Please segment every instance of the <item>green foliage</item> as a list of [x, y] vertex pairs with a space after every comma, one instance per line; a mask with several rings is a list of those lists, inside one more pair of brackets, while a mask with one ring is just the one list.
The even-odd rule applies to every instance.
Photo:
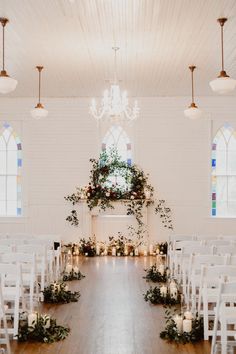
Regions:
[[[84, 188], [77, 188], [77, 192], [67, 196], [65, 200], [70, 201], [74, 207], [81, 199], [86, 198], [87, 205], [90, 210], [98, 206], [100, 210], [112, 209], [114, 208], [112, 204], [113, 201], [121, 200], [127, 207], [127, 215], [134, 215], [138, 224], [138, 228], [137, 232], [141, 235], [145, 226], [143, 220], [143, 207], [148, 207], [156, 203], [153, 199], [154, 189], [148, 182], [148, 175], [145, 175], [144, 171], [136, 165], [130, 165], [126, 162], [122, 160], [117, 151], [114, 147], [107, 152], [106, 150], [101, 152], [99, 159], [90, 159], [92, 166], [90, 173], [90, 183]], [[173, 229], [171, 217], [171, 210], [165, 206], [165, 201], [160, 199], [155, 207], [155, 213], [160, 215], [161, 220], [165, 228]], [[77, 212], [73, 209], [70, 215], [65, 219], [71, 223], [71, 225], [78, 226], [79, 222]], [[110, 176], [120, 176], [124, 178], [126, 183], [126, 187], [117, 184], [113, 184], [109, 179]], [[147, 190], [150, 194], [150, 198], [146, 200], [145, 193]]]
[[178, 292], [177, 299], [175, 299], [173, 298], [167, 290], [167, 292], [166, 296], [162, 296], [161, 292], [160, 291], [160, 287], [158, 286], [153, 287], [155, 288], [150, 287], [144, 295], [144, 300], [153, 304], [160, 304], [172, 306], [180, 303], [181, 297], [179, 293]]
[[79, 271], [77, 272], [76, 273], [72, 267], [72, 271], [70, 273], [64, 272], [62, 275], [63, 282], [76, 280], [80, 280], [84, 278], [86, 276], [84, 275]]
[[64, 303], [77, 302], [80, 296], [80, 292], [73, 292], [69, 291], [67, 286], [66, 284], [62, 282], [63, 283], [54, 283], [45, 288], [43, 292], [44, 298], [44, 302], [47, 303]]
[[176, 325], [173, 319], [173, 314], [170, 310], [166, 310], [166, 325], [165, 330], [160, 333], [160, 338], [161, 338], [170, 342], [175, 342], [179, 344], [194, 343], [203, 340], [204, 336], [203, 319], [204, 318], [200, 318], [196, 317], [196, 318], [192, 320], [192, 331], [188, 333], [185, 332], [179, 333], [177, 331]]
[[167, 280], [167, 269], [165, 269], [163, 276], [159, 271], [156, 264], [149, 268], [144, 270], [146, 272], [146, 276], [142, 277], [148, 281], [163, 283], [165, 283]]
[[[67, 337], [70, 331], [69, 327], [64, 327], [57, 324], [56, 319], [52, 319], [47, 316], [38, 315], [37, 320], [33, 325], [29, 327], [28, 324], [27, 318], [24, 320], [20, 320], [19, 323], [18, 337], [18, 341], [22, 342], [29, 341], [49, 343], [53, 343], [58, 341], [63, 340]], [[50, 321], [50, 325], [46, 326], [48, 321]]]
[[86, 240], [83, 238], [81, 238], [79, 242], [79, 251], [81, 255], [83, 255], [87, 254], [88, 257], [92, 257], [96, 255], [96, 246], [95, 239], [90, 238], [87, 240]]
[[156, 251], [159, 250], [159, 254], [162, 255], [167, 255], [168, 251], [168, 244], [167, 242], [163, 242], [161, 243], [157, 243], [155, 249], [156, 247]]

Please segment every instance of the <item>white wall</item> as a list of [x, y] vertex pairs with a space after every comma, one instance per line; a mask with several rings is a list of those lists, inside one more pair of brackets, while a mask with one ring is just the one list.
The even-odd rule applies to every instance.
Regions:
[[[72, 193], [77, 185], [85, 185], [88, 181], [90, 167], [89, 158], [98, 156], [102, 129], [99, 130], [94, 120], [88, 113], [89, 99], [85, 98], [50, 98], [43, 100], [49, 111], [49, 117], [40, 121], [35, 121], [30, 116], [29, 111], [34, 105], [34, 100], [25, 98], [0, 98], [0, 124], [7, 120], [14, 127], [21, 136], [23, 147], [23, 171], [24, 215], [22, 219], [0, 219], [0, 233], [9, 232], [56, 233], [61, 234], [64, 240], [74, 238], [80, 235], [80, 230], [69, 226], [65, 220], [71, 205], [62, 198], [66, 195]], [[234, 234], [236, 229], [236, 219], [214, 219], [210, 217], [210, 148], [212, 132], [216, 131], [226, 120], [236, 128], [236, 102], [234, 97], [211, 97], [198, 99], [199, 106], [206, 112], [206, 117], [198, 121], [191, 121], [184, 117], [183, 112], [189, 102], [189, 98], [165, 98], [140, 98], [141, 115], [133, 128], [132, 136], [135, 149], [135, 160], [145, 171], [150, 173], [150, 178], [159, 198], [164, 198], [173, 211], [175, 233], [188, 234], [198, 233], [211, 234], [215, 233]], [[150, 232], [152, 238], [163, 240], [167, 238], [169, 233], [160, 224], [158, 216], [150, 216]]]

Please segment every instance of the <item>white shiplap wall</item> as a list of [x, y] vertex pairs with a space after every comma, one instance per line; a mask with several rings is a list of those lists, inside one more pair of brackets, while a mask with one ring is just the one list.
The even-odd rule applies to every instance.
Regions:
[[[98, 156], [102, 129], [98, 129], [95, 121], [88, 114], [89, 99], [75, 98], [45, 99], [44, 102], [50, 113], [46, 119], [39, 121], [33, 121], [28, 112], [35, 103], [31, 98], [0, 98], [0, 123], [7, 121], [14, 126], [22, 137], [24, 163], [23, 167], [24, 217], [16, 220], [10, 219], [0, 219], [0, 233], [7, 232], [59, 233], [63, 238], [68, 240], [80, 236], [80, 229], [76, 229], [68, 225], [65, 220], [67, 213], [70, 209], [70, 205], [62, 198], [69, 193], [73, 192], [76, 185], [83, 185], [87, 183], [90, 169], [89, 158]], [[167, 200], [167, 204], [172, 207], [173, 211], [174, 224], [176, 233], [198, 233], [211, 234], [215, 232], [229, 234], [235, 233], [236, 219], [211, 219], [210, 214], [210, 144], [211, 130], [215, 131], [226, 121], [230, 121], [236, 129], [236, 103], [234, 97], [211, 97], [198, 100], [200, 106], [207, 113], [204, 119], [197, 121], [190, 121], [183, 116], [183, 111], [189, 100], [188, 98], [140, 98], [141, 116], [133, 127], [132, 136], [135, 148], [135, 160], [145, 171], [150, 173], [151, 182], [155, 186], [158, 196]], [[163, 240], [167, 238], [169, 233], [161, 227], [158, 217], [149, 216], [151, 237], [156, 239]]]

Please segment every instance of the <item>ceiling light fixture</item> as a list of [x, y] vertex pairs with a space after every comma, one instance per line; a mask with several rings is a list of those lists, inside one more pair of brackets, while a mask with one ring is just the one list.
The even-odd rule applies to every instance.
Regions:
[[138, 117], [139, 113], [139, 109], [137, 101], [135, 100], [133, 108], [128, 107], [128, 102], [127, 93], [125, 90], [122, 94], [118, 84], [117, 75], [117, 68], [116, 55], [119, 48], [117, 47], [113, 47], [114, 53], [114, 79], [111, 85], [110, 90], [105, 90], [103, 98], [101, 104], [101, 106], [98, 110], [96, 102], [93, 98], [90, 107], [90, 112], [97, 121], [101, 120], [103, 117], [107, 117], [112, 120], [114, 119], [118, 119], [130, 121], [134, 121]]
[[44, 107], [41, 102], [41, 73], [43, 69], [43, 66], [36, 66], [37, 71], [38, 69], [39, 77], [39, 88], [38, 86], [39, 91], [38, 102], [35, 108], [31, 110], [31, 114], [33, 118], [38, 119], [46, 117], [48, 114], [48, 112]]
[[17, 80], [14, 79], [10, 77], [5, 69], [5, 28], [6, 24], [10, 21], [6, 18], [2, 18], [1, 16], [0, 20], [2, 27], [2, 40], [3, 38], [2, 47], [2, 69], [0, 73], [0, 93], [5, 94], [9, 93], [15, 90], [15, 89], [17, 85]]
[[194, 65], [190, 66], [189, 67], [189, 68], [191, 72], [191, 87], [192, 97], [192, 101], [189, 107], [189, 108], [184, 111], [185, 116], [191, 119], [196, 119], [201, 117], [203, 113], [197, 106], [194, 102], [194, 86], [193, 73], [196, 68], [196, 66], [192, 66]]
[[218, 93], [221, 94], [226, 94], [234, 90], [236, 86], [236, 80], [230, 78], [227, 74], [224, 68], [224, 42], [223, 31], [224, 25], [227, 20], [227, 18], [219, 18], [217, 21], [219, 22], [221, 29], [221, 71], [219, 76], [214, 80], [210, 81], [210, 83], [209, 84], [213, 91]]

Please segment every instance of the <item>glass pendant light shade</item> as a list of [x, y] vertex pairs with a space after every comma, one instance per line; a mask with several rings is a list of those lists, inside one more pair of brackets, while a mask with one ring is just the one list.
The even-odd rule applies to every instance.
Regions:
[[184, 110], [184, 114], [187, 118], [192, 119], [192, 120], [197, 119], [202, 117], [203, 113], [197, 106], [194, 102], [194, 88], [193, 73], [196, 67], [197, 66], [189, 66], [189, 68], [191, 72], [191, 84], [192, 98], [192, 102], [188, 108], [189, 109]]
[[33, 109], [31, 111], [31, 116], [36, 119], [38, 119], [47, 117], [48, 113], [48, 111], [44, 108], [42, 104], [37, 104], [37, 106]]
[[216, 79], [212, 80], [209, 84], [212, 90], [217, 93], [222, 95], [227, 94], [234, 90], [236, 86], [236, 80], [233, 79], [228, 76], [224, 68], [224, 44], [223, 29], [224, 25], [227, 20], [227, 18], [219, 18], [217, 21], [219, 22], [221, 29], [221, 70], [220, 74]]
[[43, 66], [36, 66], [37, 71], [38, 69], [39, 77], [39, 84], [38, 88], [39, 92], [38, 97], [39, 100], [35, 108], [30, 111], [32, 117], [35, 119], [39, 120], [39, 119], [47, 117], [48, 113], [48, 111], [46, 110], [41, 102], [41, 71], [43, 70]]
[[1, 21], [3, 31], [2, 32], [3, 38], [2, 45], [3, 43], [2, 52], [2, 69], [0, 73], [0, 93], [5, 94], [9, 93], [15, 90], [15, 89], [17, 85], [17, 80], [14, 79], [10, 77], [9, 76], [6, 71], [5, 68], [5, 27], [9, 20], [5, 18], [0, 18], [0, 23]]
[[17, 85], [17, 80], [14, 79], [8, 76], [5, 71], [1, 71], [0, 76], [0, 93], [5, 94], [9, 93], [15, 90], [15, 89]]
[[213, 91], [223, 95], [229, 93], [235, 89], [236, 85], [236, 80], [235, 80], [231, 78], [227, 75], [223, 76], [224, 75], [220, 75], [219, 77], [214, 80], [210, 81], [209, 85]]
[[191, 105], [188, 109], [184, 110], [184, 114], [187, 118], [192, 119], [192, 120], [197, 119], [202, 117], [203, 113], [195, 104], [191, 104]]

